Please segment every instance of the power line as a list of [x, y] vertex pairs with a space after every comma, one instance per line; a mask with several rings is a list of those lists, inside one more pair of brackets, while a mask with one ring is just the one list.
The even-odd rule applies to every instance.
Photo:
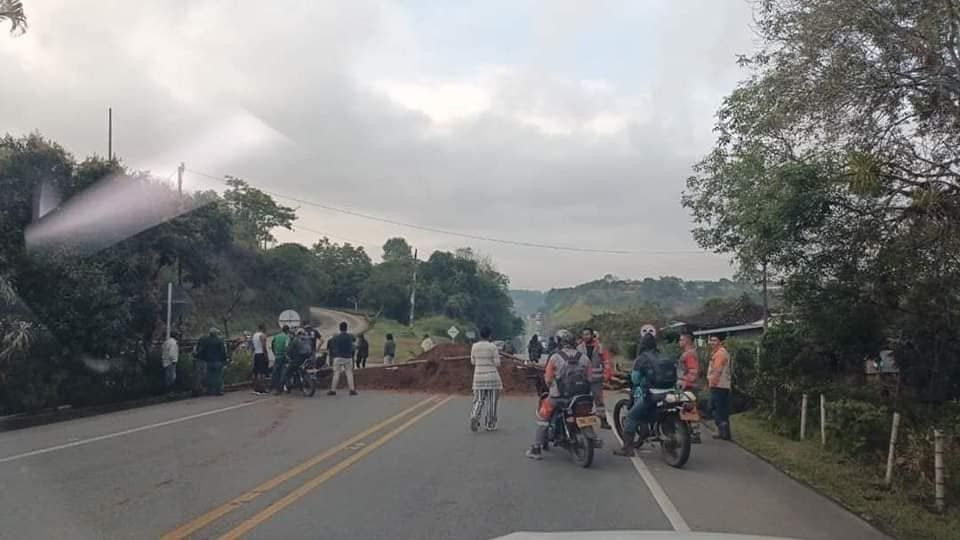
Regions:
[[[334, 212], [374, 221], [400, 226], [423, 231], [470, 239], [516, 246], [550, 250], [604, 254], [632, 255], [677, 254], [691, 254], [702, 255], [707, 253], [703, 251], [693, 250], [638, 250], [616, 249], [602, 249], [578, 247], [532, 242], [512, 240], [447, 230], [390, 219], [332, 206], [257, 187], [262, 191], [273, 196]], [[191, 173], [226, 184], [227, 180], [223, 177], [219, 177], [191, 169], [186, 170]]]

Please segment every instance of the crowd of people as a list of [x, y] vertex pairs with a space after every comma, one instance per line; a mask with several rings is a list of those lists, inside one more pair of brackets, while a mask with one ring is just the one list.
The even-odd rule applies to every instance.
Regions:
[[[594, 413], [599, 417], [602, 429], [610, 429], [604, 402], [603, 383], [611, 379], [614, 371], [609, 352], [602, 344], [597, 333], [589, 328], [584, 328], [578, 337], [566, 330], [561, 330], [549, 338], [544, 376], [548, 391], [542, 396], [536, 414], [536, 426], [534, 442], [526, 452], [528, 458], [541, 460], [550, 422], [559, 401], [568, 397], [563, 389], [575, 386], [569, 380], [578, 378], [589, 384], [594, 401]], [[659, 351], [655, 327], [647, 325], [642, 328], [636, 356], [629, 374], [634, 401], [625, 419], [622, 447], [614, 451], [614, 455], [633, 456], [636, 446], [645, 436], [660, 394], [678, 389], [684, 391], [697, 391], [700, 374], [700, 364], [694, 336], [686, 330], [681, 333], [678, 341], [681, 351], [678, 359], [668, 358]], [[709, 336], [710, 356], [709, 367], [706, 379], [710, 390], [709, 404], [718, 432], [714, 438], [731, 441], [730, 420], [729, 422], [732, 363], [730, 355], [724, 346], [724, 335]], [[477, 394], [470, 427], [475, 430], [484, 402], [492, 402], [494, 406], [494, 423], [496, 398]], [[538, 336], [534, 335], [527, 346], [530, 361], [539, 363], [545, 349]]]

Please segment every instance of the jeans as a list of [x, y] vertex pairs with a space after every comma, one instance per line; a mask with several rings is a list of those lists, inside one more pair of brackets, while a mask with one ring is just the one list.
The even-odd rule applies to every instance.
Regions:
[[224, 364], [219, 362], [207, 362], [207, 390], [208, 394], [222, 395], [224, 386], [223, 374]]
[[652, 411], [655, 406], [653, 399], [646, 395], [641, 399], [636, 399], [632, 408], [629, 410], [624, 427], [625, 441], [632, 440], [638, 429], [641, 424], [649, 421]]
[[710, 389], [710, 406], [716, 424], [719, 429], [729, 427], [730, 405], [730, 389], [714, 387]]
[[172, 387], [176, 380], [176, 370], [177, 366], [175, 362], [167, 366], [164, 367], [164, 384], [166, 388]]
[[286, 378], [288, 361], [285, 357], [281, 356], [276, 358], [271, 375], [271, 386], [275, 393], [279, 393], [282, 392], [284, 382]]

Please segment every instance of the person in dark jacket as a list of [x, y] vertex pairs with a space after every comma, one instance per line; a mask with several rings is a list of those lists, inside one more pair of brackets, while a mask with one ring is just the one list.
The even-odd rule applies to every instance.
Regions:
[[648, 421], [656, 406], [655, 402], [649, 394], [650, 385], [652, 384], [651, 375], [658, 351], [655, 335], [649, 333], [643, 335], [638, 346], [637, 356], [631, 371], [631, 380], [634, 398], [634, 405], [629, 411], [624, 424], [623, 443], [622, 447], [613, 451], [614, 455], [629, 457], [634, 456], [634, 442], [639, 429], [641, 433], [641, 443], [646, 435]]
[[223, 373], [224, 365], [227, 360], [227, 354], [225, 344], [219, 335], [219, 330], [215, 327], [211, 327], [208, 335], [201, 338], [198, 342], [196, 355], [198, 360], [206, 365], [206, 381], [207, 393], [210, 395], [223, 395]]
[[356, 348], [356, 369], [365, 368], [367, 359], [369, 356], [369, 343], [366, 339], [364, 334], [362, 333], [357, 337]]
[[339, 326], [340, 333], [329, 341], [328, 345], [329, 355], [332, 359], [332, 366], [334, 370], [331, 387], [327, 394], [331, 396], [336, 395], [336, 390], [340, 377], [341, 373], [346, 372], [346, 374], [350, 395], [357, 395], [354, 382], [353, 367], [354, 346], [353, 337], [347, 333], [348, 326], [346, 322], [341, 322]]
[[531, 339], [528, 345], [528, 357], [530, 361], [536, 364], [539, 363], [541, 357], [543, 353], [543, 346], [539, 339], [539, 335], [534, 334]]

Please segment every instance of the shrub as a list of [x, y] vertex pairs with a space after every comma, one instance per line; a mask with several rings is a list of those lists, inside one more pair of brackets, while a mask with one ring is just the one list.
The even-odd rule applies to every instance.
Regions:
[[[885, 407], [879, 407], [873, 403], [845, 398], [828, 403], [827, 412], [827, 436], [828, 444], [848, 455], [863, 459], [882, 456], [889, 442], [890, 412]], [[811, 425], [818, 426], [819, 414], [810, 414], [815, 408], [811, 406], [808, 419], [813, 418]]]

